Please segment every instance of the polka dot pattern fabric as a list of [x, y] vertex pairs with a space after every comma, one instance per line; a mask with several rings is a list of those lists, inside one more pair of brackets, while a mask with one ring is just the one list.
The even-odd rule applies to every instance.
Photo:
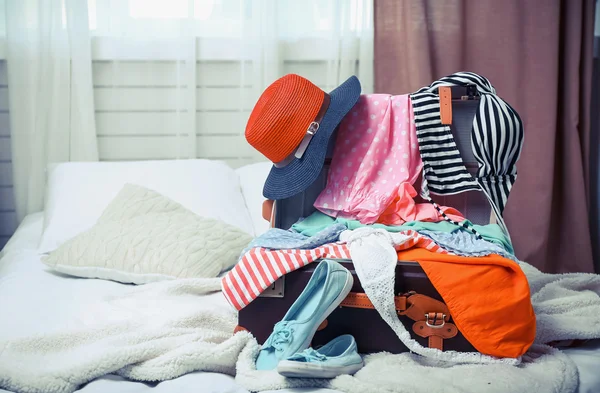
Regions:
[[416, 133], [413, 111], [409, 95], [370, 94], [361, 96], [358, 102], [340, 124], [326, 186], [317, 199], [314, 206], [324, 213], [334, 217], [356, 219], [365, 224], [375, 223], [380, 216], [398, 195], [400, 184], [407, 182], [412, 185], [419, 177], [422, 165]]

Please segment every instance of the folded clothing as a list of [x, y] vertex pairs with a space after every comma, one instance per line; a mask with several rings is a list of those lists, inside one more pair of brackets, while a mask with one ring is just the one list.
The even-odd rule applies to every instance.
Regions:
[[497, 244], [478, 238], [473, 234], [467, 231], [456, 231], [451, 233], [425, 230], [420, 230], [419, 233], [430, 238], [443, 248], [451, 253], [457, 255], [475, 257], [496, 254], [512, 260], [518, 263], [518, 259], [512, 253], [508, 252], [503, 248]]
[[[239, 311], [255, 299], [279, 278], [288, 273], [319, 259], [329, 258], [334, 259], [351, 259], [350, 254], [346, 245], [337, 243], [331, 243], [313, 249], [305, 250], [270, 250], [258, 247], [252, 249], [245, 254], [233, 269], [222, 278], [221, 285], [223, 294], [231, 305]], [[403, 240], [397, 249], [407, 249], [413, 247], [422, 247], [435, 252], [443, 253], [447, 252], [430, 239], [411, 230], [400, 233], [393, 234]]]
[[249, 245], [243, 251], [242, 256], [251, 249], [257, 247], [268, 249], [311, 249], [326, 244], [335, 242], [339, 240], [339, 234], [343, 231], [347, 229], [346, 226], [340, 223], [335, 223], [322, 229], [313, 235], [309, 236], [296, 232], [277, 228], [272, 228], [263, 234], [251, 241]]
[[[306, 236], [311, 236], [328, 227], [335, 223], [339, 223], [345, 225], [347, 229], [351, 230], [366, 226], [357, 220], [350, 220], [342, 218], [333, 218], [321, 212], [317, 211], [307, 217], [292, 225], [291, 229]], [[378, 228], [385, 229], [390, 232], [399, 232], [411, 229], [416, 231], [427, 230], [439, 232], [454, 233], [465, 232], [462, 228], [446, 221], [434, 222], [411, 221], [399, 226], [390, 226], [376, 223], [368, 225], [374, 228]], [[484, 240], [497, 244], [507, 252], [514, 255], [514, 250], [510, 241], [499, 225], [495, 224], [481, 225], [474, 225], [469, 220], [465, 220], [460, 224], [466, 224], [471, 227], [475, 228]]]
[[[267, 288], [283, 275], [300, 268], [318, 259], [327, 258], [350, 259], [351, 255], [346, 245], [339, 243], [330, 243], [311, 249], [268, 249], [260, 247], [253, 248], [246, 252], [235, 267], [222, 278], [222, 290], [229, 303], [239, 311], [255, 299]], [[368, 230], [375, 230], [382, 234], [386, 234], [397, 239], [397, 250], [403, 250], [415, 247], [423, 248], [435, 253], [449, 253], [468, 256], [477, 255], [488, 255], [500, 253], [510, 255], [497, 245], [481, 240], [476, 239], [474, 235], [466, 232], [460, 232], [445, 238], [443, 233], [429, 232], [429, 236], [407, 228], [401, 232], [391, 232], [371, 226], [362, 226], [354, 231]], [[467, 245], [463, 250], [462, 245]]]

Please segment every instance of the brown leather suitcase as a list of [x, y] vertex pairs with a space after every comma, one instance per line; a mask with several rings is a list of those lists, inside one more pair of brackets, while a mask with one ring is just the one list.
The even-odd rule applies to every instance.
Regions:
[[[400, 319], [411, 334], [421, 345], [440, 349], [462, 351], [476, 351], [458, 331], [447, 308], [418, 263], [399, 261], [396, 268], [395, 292], [400, 295], [396, 297], [396, 307]], [[341, 334], [351, 334], [356, 338], [359, 353], [370, 353], [383, 351], [399, 353], [408, 351], [396, 334], [370, 305], [359, 282], [350, 260], [336, 260], [353, 273], [354, 284], [350, 294], [341, 305], [326, 320], [319, 328], [312, 341], [312, 347], [320, 347]], [[239, 328], [250, 331], [261, 345], [269, 337], [275, 324], [280, 321], [307, 284], [318, 263], [314, 262], [283, 277], [267, 292], [267, 296], [262, 295], [239, 312]], [[285, 296], [275, 296], [281, 293]]]
[[[399, 317], [413, 338], [426, 347], [435, 347], [443, 350], [476, 351], [457, 329], [443, 300], [417, 262], [413, 261], [398, 261], [395, 280], [396, 306]], [[319, 328], [312, 341], [312, 346], [317, 347], [342, 334], [352, 334], [356, 340], [360, 353], [384, 352], [399, 353], [408, 351], [391, 328], [369, 304], [350, 260], [337, 260], [353, 273], [354, 285], [350, 294]], [[315, 262], [282, 277], [256, 299], [240, 311], [238, 329], [249, 330], [261, 344], [269, 337], [275, 324], [279, 322], [306, 286], [318, 262]], [[288, 229], [301, 217], [306, 217], [315, 211], [314, 202], [326, 184], [330, 160], [327, 160], [318, 179], [302, 193], [283, 200], [278, 200], [263, 205], [263, 214], [271, 223], [273, 227]], [[459, 150], [468, 170], [475, 172], [478, 166], [472, 152], [470, 137], [474, 114], [479, 102], [472, 88], [452, 87], [452, 130]], [[490, 223], [491, 208], [483, 193], [467, 192], [447, 197], [436, 197], [438, 203], [456, 208], [477, 225]], [[333, 143], [330, 143], [328, 157], [332, 157]], [[331, 140], [335, 142], [335, 134]]]

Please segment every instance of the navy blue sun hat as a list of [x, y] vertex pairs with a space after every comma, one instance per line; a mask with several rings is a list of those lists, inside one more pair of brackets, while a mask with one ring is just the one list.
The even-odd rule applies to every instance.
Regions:
[[268, 158], [274, 164], [264, 184], [263, 196], [272, 200], [284, 199], [300, 193], [310, 186], [318, 177], [324, 165], [330, 139], [340, 122], [357, 102], [361, 93], [361, 86], [358, 78], [352, 76], [328, 94], [306, 79], [294, 74], [290, 74], [281, 78], [266, 89], [259, 99], [252, 112], [246, 128], [246, 138], [250, 144]]

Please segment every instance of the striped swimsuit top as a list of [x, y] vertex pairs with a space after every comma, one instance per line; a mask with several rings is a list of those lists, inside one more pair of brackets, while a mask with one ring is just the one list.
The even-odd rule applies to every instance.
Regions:
[[[422, 88], [411, 95], [420, 154], [423, 162], [423, 175], [421, 196], [435, 205], [429, 194], [448, 195], [469, 191], [483, 191], [490, 203], [498, 223], [508, 236], [508, 232], [502, 215], [511, 189], [517, 177], [516, 163], [520, 156], [524, 136], [522, 122], [517, 112], [496, 94], [495, 89], [485, 77], [469, 72], [459, 72], [442, 78], [428, 86]], [[471, 133], [471, 145], [478, 164], [478, 169], [475, 177], [468, 172], [462, 159], [449, 126], [442, 124], [440, 114], [440, 102], [438, 92], [439, 86], [463, 86], [474, 83], [480, 95], [480, 103], [474, 117]], [[473, 228], [465, 227], [470, 231], [479, 236]]]

